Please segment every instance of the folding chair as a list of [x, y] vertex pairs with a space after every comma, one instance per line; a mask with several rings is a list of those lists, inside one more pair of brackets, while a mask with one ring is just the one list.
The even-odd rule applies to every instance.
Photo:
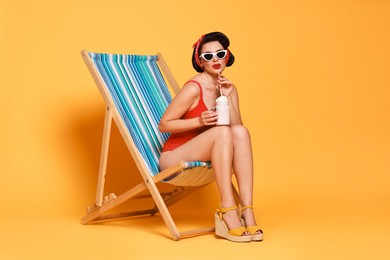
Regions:
[[[158, 124], [161, 117], [172, 98], [165, 80], [166, 79], [174, 93], [178, 93], [179, 88], [175, 80], [161, 55], [130, 55], [93, 53], [83, 49], [82, 56], [104, 99], [106, 108], [96, 199], [95, 203], [87, 208], [87, 213], [81, 220], [83, 225], [91, 222], [140, 215], [153, 215], [160, 212], [166, 224], [173, 239], [178, 240], [182, 237], [194, 236], [212, 232], [214, 227], [203, 228], [179, 232], [167, 207], [187, 196], [196, 189], [214, 181], [214, 174], [210, 162], [180, 162], [162, 171], [159, 170], [158, 162], [162, 147], [169, 134], [158, 131]], [[110, 135], [112, 120], [115, 122], [144, 181], [118, 196], [112, 193], [104, 197], [104, 188]], [[153, 208], [145, 210], [113, 214], [107, 214], [108, 211], [131, 199], [135, 199], [147, 189], [155, 204]], [[165, 182], [173, 185], [173, 191], [164, 193], [160, 193], [156, 185], [160, 182]], [[236, 199], [238, 193], [234, 188]]]

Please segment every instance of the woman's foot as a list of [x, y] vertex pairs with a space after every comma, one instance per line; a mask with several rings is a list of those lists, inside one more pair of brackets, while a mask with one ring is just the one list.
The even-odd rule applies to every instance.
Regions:
[[231, 241], [238, 242], [249, 242], [252, 240], [252, 236], [243, 225], [240, 221], [236, 205], [231, 207], [226, 207], [224, 208], [220, 206], [215, 214], [215, 232], [217, 236], [226, 238]]
[[257, 241], [261, 241], [263, 238], [263, 232], [257, 224], [255, 218], [252, 205], [247, 205], [249, 206], [245, 206], [241, 207], [240, 211], [241, 213], [241, 217], [245, 223], [245, 225], [247, 229], [251, 234], [252, 236], [252, 240]]
[[[237, 228], [243, 226], [243, 224], [240, 219], [239, 216], [239, 214], [237, 210], [230, 210], [223, 214], [223, 220], [227, 226], [229, 230]], [[250, 235], [248, 231], [247, 231], [242, 235]]]

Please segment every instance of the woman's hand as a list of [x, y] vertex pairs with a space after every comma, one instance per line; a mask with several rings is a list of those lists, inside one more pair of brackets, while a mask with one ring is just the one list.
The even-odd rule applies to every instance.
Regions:
[[209, 126], [216, 125], [217, 123], [218, 116], [214, 109], [210, 110], [203, 111], [200, 117], [200, 121], [203, 127], [204, 126]]
[[219, 74], [218, 75], [218, 83], [219, 83], [221, 87], [221, 91], [223, 95], [228, 97], [232, 94], [234, 87], [235, 87], [233, 83], [231, 82], [226, 78], [223, 75]]

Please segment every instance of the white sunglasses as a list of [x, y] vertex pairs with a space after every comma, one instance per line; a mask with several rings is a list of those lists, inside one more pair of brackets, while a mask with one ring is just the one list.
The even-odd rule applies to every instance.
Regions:
[[214, 53], [209, 52], [201, 54], [199, 57], [202, 57], [205, 61], [209, 61], [213, 60], [215, 56], [219, 59], [223, 59], [225, 58], [227, 54], [227, 50], [220, 50]]

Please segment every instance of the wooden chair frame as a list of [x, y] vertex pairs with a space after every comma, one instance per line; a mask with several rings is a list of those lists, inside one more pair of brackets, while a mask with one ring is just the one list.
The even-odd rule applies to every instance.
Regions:
[[[190, 237], [209, 233], [214, 231], [214, 227], [209, 227], [179, 232], [168, 209], [169, 206], [179, 201], [197, 189], [203, 186], [188, 187], [184, 186], [176, 186], [173, 191], [161, 194], [155, 185], [168, 177], [183, 171], [185, 168], [185, 163], [181, 162], [166, 169], [154, 176], [150, 175], [148, 169], [129, 133], [121, 117], [100, 76], [89, 55], [87, 50], [82, 50], [81, 54], [89, 70], [105, 101], [106, 107], [102, 144], [101, 150], [97, 190], [95, 203], [87, 208], [87, 214], [81, 219], [81, 223], [85, 224], [93, 222], [147, 214], [153, 215], [160, 212], [166, 225], [173, 239], [178, 240], [184, 237]], [[115, 122], [131, 154], [142, 177], [143, 181], [117, 197], [114, 193], [104, 197], [104, 189], [110, 139], [112, 122]], [[144, 190], [148, 190], [155, 204], [153, 208], [145, 210], [113, 214], [104, 214], [112, 209], [131, 199], [137, 199]], [[176, 95], [180, 89], [164, 60], [161, 54], [157, 54], [158, 58], [157, 63], [169, 85], [173, 90]], [[238, 194], [233, 184], [233, 188], [236, 200], [238, 199]]]

